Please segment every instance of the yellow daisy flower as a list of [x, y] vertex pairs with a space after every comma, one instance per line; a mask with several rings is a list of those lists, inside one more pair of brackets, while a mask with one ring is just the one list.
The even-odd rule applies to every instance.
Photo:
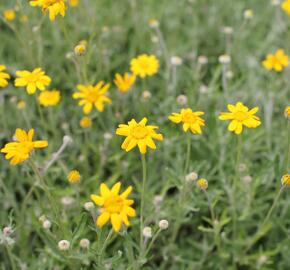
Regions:
[[125, 136], [126, 138], [121, 146], [121, 148], [127, 152], [131, 150], [135, 147], [138, 146], [139, 150], [141, 154], [145, 154], [147, 150], [147, 146], [155, 150], [156, 146], [153, 140], [154, 139], [161, 141], [163, 140], [163, 135], [161, 134], [157, 134], [155, 130], [159, 127], [150, 125], [146, 126], [147, 120], [148, 122], [147, 118], [143, 118], [138, 124], [133, 118], [132, 120], [128, 122], [128, 125], [124, 124], [120, 124], [116, 130], [116, 134], [121, 136]]
[[127, 73], [126, 72], [123, 76], [118, 73], [115, 75], [115, 79], [114, 82], [118, 89], [121, 93], [124, 93], [128, 92], [133, 85], [136, 79], [136, 76], [134, 75], [130, 75]]
[[45, 13], [48, 9], [49, 13], [49, 19], [52, 21], [54, 21], [56, 16], [59, 14], [63, 17], [65, 16], [66, 5], [64, 0], [30, 0], [30, 5], [33, 6], [38, 6], [42, 8], [42, 13]]
[[128, 218], [129, 217], [135, 217], [136, 213], [134, 209], [130, 206], [134, 204], [134, 200], [130, 199], [127, 199], [128, 195], [132, 192], [132, 188], [130, 185], [123, 193], [119, 194], [121, 186], [121, 182], [117, 182], [110, 190], [105, 183], [102, 183], [100, 187], [100, 196], [93, 194], [91, 195], [91, 199], [96, 205], [101, 206], [100, 212], [101, 212], [100, 216], [96, 219], [96, 225], [99, 227], [103, 227], [110, 220], [112, 225], [115, 232], [119, 232], [123, 223], [127, 226], [131, 225], [130, 224]]
[[259, 126], [260, 126], [261, 122], [259, 117], [255, 116], [255, 113], [259, 111], [258, 107], [256, 107], [250, 110], [241, 102], [237, 102], [236, 105], [229, 104], [227, 107], [230, 112], [222, 112], [219, 117], [220, 120], [231, 120], [231, 122], [228, 127], [228, 130], [234, 132], [238, 135], [242, 133], [243, 127], [244, 126], [245, 126], [249, 128], [255, 128]]
[[134, 75], [139, 76], [142, 78], [146, 77], [147, 76], [152, 76], [157, 73], [159, 66], [159, 62], [155, 55], [151, 55], [143, 54], [141, 56], [140, 54], [137, 58], [133, 58], [130, 63], [131, 67], [131, 71], [132, 71]]
[[287, 106], [284, 111], [284, 114], [286, 118], [290, 120], [290, 106]]
[[51, 90], [53, 91], [45, 91], [41, 92], [38, 98], [39, 104], [45, 107], [54, 106], [56, 106], [60, 101], [61, 96], [60, 95], [60, 91], [56, 90]]
[[3, 13], [3, 17], [8, 21], [13, 21], [15, 19], [16, 15], [15, 11], [12, 9], [7, 9], [9, 10], [5, 10]]
[[94, 86], [92, 85], [78, 85], [77, 88], [80, 91], [73, 94], [73, 98], [76, 99], [81, 99], [79, 102], [79, 106], [83, 106], [83, 111], [85, 114], [89, 114], [92, 110], [94, 105], [98, 111], [103, 112], [104, 108], [104, 103], [106, 103], [111, 104], [112, 102], [110, 98], [106, 96], [106, 92], [107, 92], [110, 86], [110, 84], [105, 84], [104, 80], [99, 82], [99, 83]]
[[182, 123], [184, 132], [186, 132], [190, 130], [193, 134], [202, 134], [202, 132], [201, 127], [205, 125], [205, 121], [199, 116], [204, 115], [204, 112], [200, 111], [193, 112], [190, 108], [185, 108], [187, 109], [181, 109], [180, 113], [173, 113], [169, 116], [169, 120], [177, 124]]
[[268, 70], [272, 70], [273, 69], [278, 72], [280, 72], [286, 67], [289, 65], [289, 58], [285, 53], [283, 49], [278, 49], [274, 55], [272, 54], [268, 54], [266, 58], [262, 63], [264, 67]]
[[28, 159], [32, 151], [36, 148], [43, 148], [47, 147], [48, 143], [47, 141], [43, 140], [37, 141], [33, 141], [34, 129], [31, 129], [27, 132], [19, 128], [17, 128], [15, 132], [15, 135], [16, 141], [7, 143], [1, 150], [2, 153], [6, 154], [5, 157], [7, 160], [11, 158], [10, 163], [12, 165], [16, 165]]
[[208, 187], [208, 181], [206, 179], [202, 178], [201, 178], [199, 179], [198, 179], [196, 183], [197, 187], [201, 189], [202, 190], [206, 190]]
[[10, 75], [9, 74], [5, 72], [6, 68], [6, 66], [4, 65], [0, 65], [0, 87], [3, 88], [7, 86], [8, 84], [8, 79], [10, 79]]
[[51, 78], [45, 74], [45, 72], [40, 68], [36, 68], [31, 72], [26, 70], [18, 71], [17, 70], [16, 75], [20, 78], [16, 78], [15, 82], [15, 86], [17, 87], [21, 87], [26, 86], [26, 90], [28, 94], [34, 94], [38, 88], [40, 91], [44, 91], [47, 86], [51, 83]]
[[290, 174], [286, 174], [282, 176], [281, 180], [282, 186], [285, 186], [289, 187], [290, 185]]
[[89, 128], [92, 124], [92, 120], [88, 117], [83, 117], [80, 121], [80, 123], [79, 123], [82, 128]]
[[281, 5], [282, 10], [284, 10], [289, 16], [290, 14], [290, 0], [286, 0], [282, 2]]
[[68, 181], [73, 184], [74, 183], [76, 183], [80, 181], [81, 177], [80, 173], [78, 173], [80, 172], [76, 170], [72, 170], [72, 172], [71, 170], [67, 176]]

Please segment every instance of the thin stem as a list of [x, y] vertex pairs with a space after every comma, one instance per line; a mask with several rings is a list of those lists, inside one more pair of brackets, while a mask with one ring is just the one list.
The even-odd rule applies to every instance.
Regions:
[[110, 239], [113, 233], [113, 229], [111, 229], [106, 238], [102, 246], [98, 257], [98, 261], [99, 265], [101, 265], [103, 254], [108, 244], [108, 242]]
[[203, 190], [204, 193], [207, 200], [210, 211], [212, 221], [214, 224], [215, 218], [215, 217], [212, 205], [210, 199], [206, 190]]
[[191, 149], [191, 140], [190, 133], [188, 133], [187, 136], [187, 153], [186, 157], [185, 170], [184, 174], [186, 175], [188, 172], [190, 159]]
[[161, 229], [159, 228], [156, 233], [151, 240], [151, 242], [149, 244], [145, 253], [145, 257], [147, 255], [150, 250], [151, 250], [152, 246], [156, 240], [158, 236], [161, 231]]
[[288, 136], [287, 141], [287, 148], [286, 148], [287, 150], [285, 162], [285, 172], [288, 172], [289, 168], [289, 164], [290, 150], [290, 121], [288, 118], [287, 131], [287, 136], [288, 134], [287, 138]]
[[142, 183], [141, 200], [140, 218], [140, 254], [142, 254], [143, 248], [143, 233], [144, 219], [143, 214], [144, 216], [144, 204], [145, 194], [146, 184], [147, 172], [146, 159], [145, 154], [141, 154], [142, 168]]
[[17, 268], [14, 261], [13, 256], [11, 252], [10, 247], [9, 248], [6, 244], [6, 249], [10, 263], [11, 263], [11, 269], [13, 270], [17, 270]]

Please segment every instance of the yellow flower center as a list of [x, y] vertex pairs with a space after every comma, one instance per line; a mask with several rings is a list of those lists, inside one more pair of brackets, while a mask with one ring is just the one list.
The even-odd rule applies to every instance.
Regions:
[[107, 198], [104, 204], [105, 211], [111, 213], [120, 213], [122, 210], [124, 205], [124, 201], [120, 196], [116, 195], [117, 196], [114, 196]]
[[242, 122], [243, 121], [247, 119], [248, 118], [248, 114], [247, 113], [242, 111], [239, 111], [234, 114], [235, 120]]
[[96, 92], [92, 91], [88, 93], [87, 96], [87, 100], [92, 103], [94, 103], [98, 100], [99, 96]]
[[147, 61], [140, 61], [140, 64], [139, 62], [141, 69], [146, 70], [149, 68], [149, 62]]
[[34, 74], [31, 74], [27, 76], [26, 79], [29, 83], [32, 83], [37, 81], [38, 80], [38, 76]]
[[137, 125], [139, 126], [134, 127], [131, 133], [132, 136], [137, 139], [144, 139], [148, 134], [149, 133], [147, 128], [145, 126], [141, 126]]
[[192, 123], [196, 121], [197, 117], [194, 113], [188, 112], [187, 112], [183, 114], [182, 117], [182, 121], [188, 123]]

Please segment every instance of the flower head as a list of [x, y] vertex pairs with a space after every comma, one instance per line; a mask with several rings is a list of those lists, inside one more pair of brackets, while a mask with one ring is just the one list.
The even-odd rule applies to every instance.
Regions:
[[261, 122], [259, 117], [255, 116], [255, 113], [259, 111], [258, 107], [256, 107], [252, 109], [251, 110], [242, 103], [237, 101], [236, 105], [229, 104], [227, 107], [230, 112], [222, 112], [219, 117], [220, 120], [231, 120], [231, 122], [228, 127], [228, 130], [234, 132], [238, 135], [242, 133], [243, 127], [244, 126], [248, 127], [249, 128], [255, 128], [259, 126], [260, 126]]
[[26, 86], [26, 90], [28, 94], [34, 94], [38, 88], [40, 91], [44, 91], [47, 86], [51, 83], [51, 78], [45, 74], [45, 72], [40, 68], [36, 68], [32, 72], [25, 70], [15, 72], [18, 77], [15, 81], [15, 86], [17, 87], [21, 87]]
[[76, 183], [80, 181], [81, 177], [80, 173], [78, 173], [80, 172], [76, 170], [72, 170], [72, 172], [71, 170], [67, 176], [68, 181], [73, 184], [74, 183]]
[[99, 82], [99, 83], [94, 86], [92, 85], [78, 85], [77, 88], [80, 91], [73, 94], [73, 98], [76, 99], [81, 99], [79, 102], [79, 106], [83, 106], [83, 111], [85, 114], [89, 114], [92, 110], [94, 105], [98, 111], [102, 112], [104, 109], [104, 103], [106, 103], [111, 104], [112, 102], [110, 98], [106, 96], [106, 92], [107, 92], [110, 86], [110, 84], [105, 84], [104, 80]]
[[290, 174], [286, 174], [282, 176], [281, 181], [282, 186], [284, 186], [289, 187], [290, 185]]
[[157, 73], [159, 66], [159, 62], [155, 55], [151, 55], [143, 54], [141, 56], [140, 54], [137, 58], [133, 58], [130, 63], [131, 67], [131, 71], [132, 71], [134, 75], [139, 76], [142, 78], [146, 77], [147, 76], [152, 76]]
[[121, 182], [117, 182], [110, 190], [105, 183], [102, 183], [100, 187], [100, 195], [91, 194], [91, 199], [96, 205], [101, 206], [100, 212], [101, 212], [100, 216], [96, 219], [96, 225], [99, 227], [103, 227], [110, 220], [112, 225], [115, 232], [119, 232], [122, 224], [129, 226], [130, 224], [127, 216], [132, 217], [136, 216], [135, 210], [131, 207], [134, 203], [134, 200], [126, 198], [132, 192], [132, 188], [130, 185], [123, 193], [119, 194], [121, 186]]
[[65, 16], [66, 5], [64, 0], [30, 0], [30, 5], [33, 6], [38, 6], [42, 8], [42, 13], [45, 13], [48, 9], [49, 13], [49, 19], [52, 21], [54, 21], [56, 16], [59, 14], [63, 17]]
[[15, 132], [16, 141], [7, 143], [1, 150], [2, 153], [6, 154], [5, 157], [7, 159], [11, 159], [10, 162], [11, 165], [16, 165], [28, 159], [32, 151], [36, 148], [43, 148], [47, 147], [48, 143], [47, 141], [33, 141], [34, 129], [31, 129], [27, 132], [26, 132], [18, 127]]
[[15, 19], [16, 15], [15, 11], [12, 9], [7, 9], [9, 10], [5, 10], [3, 13], [3, 17], [8, 21], [13, 21]]
[[124, 124], [120, 124], [116, 130], [116, 134], [121, 136], [125, 136], [126, 138], [121, 146], [121, 148], [127, 152], [131, 150], [135, 147], [138, 146], [141, 153], [141, 154], [145, 154], [147, 150], [147, 146], [155, 150], [156, 146], [153, 140], [154, 139], [161, 141], [163, 140], [163, 138], [162, 134], [157, 134], [155, 130], [159, 127], [157, 126], [152, 126], [150, 125], [146, 126], [146, 124], [148, 120], [147, 118], [143, 118], [138, 124], [133, 118], [132, 120], [128, 122], [128, 125]]
[[208, 181], [205, 179], [203, 178], [199, 178], [201, 179], [198, 179], [196, 183], [198, 188], [200, 188], [202, 190], [206, 190], [208, 187]]
[[8, 80], [10, 77], [10, 75], [9, 74], [5, 72], [6, 68], [6, 66], [4, 65], [0, 65], [0, 88], [3, 88], [7, 86], [8, 84]]
[[286, 119], [290, 120], [290, 106], [287, 106], [284, 111], [284, 116], [285, 114]]
[[133, 85], [136, 79], [136, 76], [134, 75], [130, 75], [127, 73], [126, 72], [123, 76], [118, 73], [115, 76], [114, 82], [118, 89], [121, 93], [124, 93], [128, 92]]
[[273, 69], [278, 72], [280, 72], [286, 67], [289, 65], [289, 58], [285, 53], [283, 49], [279, 49], [274, 53], [276, 54], [268, 54], [266, 58], [262, 63], [262, 64], [267, 70], [271, 70]]
[[92, 120], [88, 117], [83, 117], [80, 121], [80, 126], [83, 128], [89, 128], [92, 124]]
[[56, 90], [51, 90], [53, 91], [45, 91], [41, 92], [38, 98], [39, 104], [45, 107], [54, 106], [56, 106], [60, 101], [61, 96], [60, 95], [60, 91]]
[[76, 47], [75, 45], [74, 52], [76, 56], [81, 56], [85, 55], [85, 54], [87, 50], [87, 45], [83, 43], [78, 44]]
[[290, 14], [290, 0], [286, 0], [282, 2], [281, 7], [289, 16]]
[[190, 108], [186, 108], [188, 109], [181, 109], [180, 113], [173, 113], [169, 116], [169, 120], [177, 124], [182, 123], [184, 132], [186, 132], [190, 130], [193, 134], [201, 134], [202, 132], [201, 127], [205, 125], [205, 121], [199, 116], [204, 115], [204, 112], [200, 111], [193, 112]]

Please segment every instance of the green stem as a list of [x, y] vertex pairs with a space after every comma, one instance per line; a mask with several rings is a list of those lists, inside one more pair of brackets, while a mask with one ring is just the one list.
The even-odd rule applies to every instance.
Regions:
[[156, 240], [158, 236], [161, 231], [161, 229], [159, 228], [156, 233], [153, 237], [146, 250], [145, 255], [146, 257], [148, 253], [151, 249], [152, 247], [152, 246]]
[[144, 253], [143, 252], [143, 235], [144, 219], [143, 214], [144, 216], [144, 204], [145, 194], [146, 184], [147, 172], [146, 159], [145, 154], [141, 154], [142, 168], [142, 182], [141, 199], [140, 218], [140, 254]]
[[11, 269], [13, 270], [17, 270], [17, 268], [14, 261], [13, 256], [11, 252], [10, 247], [6, 246], [6, 249], [9, 260], [11, 264]]
[[102, 261], [103, 254], [106, 248], [111, 237], [113, 233], [113, 229], [111, 229], [106, 238], [101, 248], [98, 258], [98, 262], [99, 266], [101, 265]]
[[285, 162], [285, 172], [288, 172], [289, 168], [289, 164], [290, 150], [290, 121], [288, 118], [287, 131], [288, 136], [287, 141], [287, 148], [286, 148], [287, 150]]
[[191, 140], [190, 133], [188, 133], [187, 136], [187, 152], [185, 166], [185, 170], [184, 174], [186, 175], [188, 172], [190, 160], [191, 148]]

